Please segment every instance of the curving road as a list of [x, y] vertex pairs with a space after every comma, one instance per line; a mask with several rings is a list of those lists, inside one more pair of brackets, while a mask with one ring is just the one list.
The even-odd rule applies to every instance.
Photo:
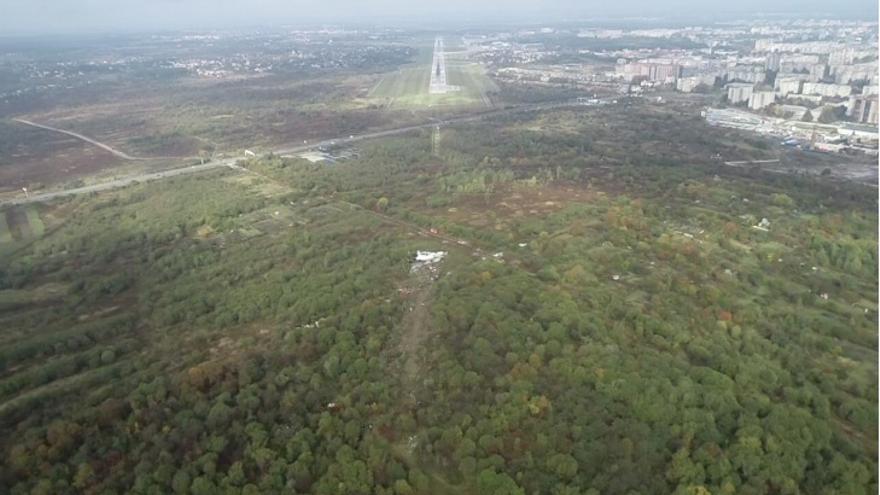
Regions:
[[12, 118], [13, 121], [26, 125], [54, 132], [65, 134], [105, 150], [116, 156], [125, 160], [135, 161], [142, 160], [169, 159], [184, 159], [189, 157], [173, 156], [175, 157], [142, 157], [132, 156], [122, 151], [116, 149], [106, 144], [84, 135], [76, 132], [50, 126], [19, 118]]
[[[278, 155], [287, 155], [300, 153], [322, 147], [335, 146], [354, 143], [360, 141], [401, 134], [421, 129], [432, 128], [438, 125], [447, 125], [470, 122], [516, 113], [574, 106], [580, 106], [577, 102], [568, 101], [539, 104], [521, 105], [498, 110], [440, 120], [432, 118], [429, 122], [380, 131], [325, 140], [308, 144], [278, 148], [269, 152]], [[16, 205], [46, 201], [67, 196], [104, 191], [133, 184], [225, 167], [243, 171], [249, 170], [236, 164], [240, 158], [236, 157], [207, 163], [126, 177], [83, 187], [37, 194], [9, 200], [0, 200], [0, 205]], [[74, 132], [43, 125], [22, 119], [12, 119], [18, 122], [36, 127], [69, 135], [104, 149], [123, 159], [130, 160], [147, 160], [151, 158], [134, 157], [88, 137]]]
[[120, 158], [127, 160], [143, 160], [146, 158], [134, 157], [129, 155], [119, 150], [114, 149], [110, 146], [78, 133], [71, 131], [40, 124], [27, 120], [18, 118], [14, 118], [13, 121], [30, 126], [46, 130], [64, 134], [71, 136], [75, 138], [91, 144], [107, 151]]

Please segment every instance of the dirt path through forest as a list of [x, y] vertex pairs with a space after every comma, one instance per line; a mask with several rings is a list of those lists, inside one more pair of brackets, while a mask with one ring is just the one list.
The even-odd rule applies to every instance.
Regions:
[[405, 296], [405, 313], [399, 325], [399, 341], [396, 349], [399, 354], [400, 379], [402, 386], [401, 403], [414, 405], [416, 401], [415, 394], [420, 380], [424, 375], [423, 371], [425, 347], [429, 338], [431, 321], [430, 310], [434, 287], [434, 283], [439, 273], [438, 263], [415, 267], [405, 286], [400, 288], [401, 293]]

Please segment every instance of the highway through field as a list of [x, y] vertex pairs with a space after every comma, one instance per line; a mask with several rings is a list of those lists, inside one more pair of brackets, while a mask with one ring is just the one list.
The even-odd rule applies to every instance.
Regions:
[[[352, 135], [293, 146], [283, 146], [268, 152], [277, 155], [292, 155], [324, 147], [347, 145], [361, 141], [402, 134], [422, 129], [478, 121], [515, 113], [546, 110], [580, 105], [572, 101], [558, 102], [514, 106], [502, 109], [440, 120], [434, 119], [424, 123], [362, 134]], [[130, 185], [225, 167], [247, 172], [247, 169], [236, 164], [242, 157], [232, 157], [201, 164], [130, 176], [81, 187], [35, 194], [10, 199], [0, 200], [0, 206], [44, 202], [67, 196], [105, 191]], [[95, 145], [127, 160], [144, 160], [145, 158], [133, 157], [100, 142], [77, 133], [51, 127], [20, 119], [13, 119], [20, 123], [70, 135]]]
[[444, 119], [431, 118], [428, 122], [386, 130], [325, 140], [317, 142], [278, 148], [271, 153], [282, 155], [291, 155], [323, 147], [337, 146], [354, 143], [360, 141], [402, 134], [421, 129], [431, 128], [438, 125], [443, 126], [478, 121], [510, 114], [576, 106], [583, 105], [571, 101], [512, 106], [508, 108]]
[[162, 179], [214, 169], [221, 167], [227, 167], [239, 170], [246, 170], [236, 164], [237, 158], [203, 164], [177, 168], [156, 172], [140, 174], [81, 187], [36, 194], [0, 201], [0, 206], [13, 205], [19, 205], [38, 202], [44, 202], [67, 196], [92, 193], [114, 189], [138, 183]]

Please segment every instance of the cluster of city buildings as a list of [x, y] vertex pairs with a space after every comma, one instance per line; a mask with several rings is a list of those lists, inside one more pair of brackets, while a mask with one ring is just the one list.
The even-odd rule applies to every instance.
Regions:
[[247, 56], [238, 56], [234, 57], [204, 58], [197, 58], [182, 60], [170, 60], [164, 63], [167, 68], [182, 70], [201, 78], [226, 79], [242, 74], [258, 74], [272, 72], [273, 65], [250, 60]]
[[876, 150], [878, 117], [878, 24], [874, 22], [819, 20], [775, 20], [733, 22], [677, 28], [637, 29], [584, 28], [576, 31], [547, 29], [511, 33], [488, 40], [471, 40], [497, 79], [515, 83], [588, 89], [593, 92], [602, 87], [616, 92], [637, 95], [660, 91], [707, 94], [718, 102], [718, 109], [710, 109], [711, 123], [769, 133], [817, 149], [829, 151], [845, 149]]
[[651, 58], [620, 58], [615, 68], [615, 75], [624, 81], [644, 87], [669, 86], [683, 92], [692, 92], [710, 88], [723, 88], [727, 104], [780, 117], [796, 115], [804, 120], [844, 120], [876, 125], [878, 121], [878, 55], [877, 23], [840, 22], [806, 22], [800, 21], [777, 26], [769, 25], [735, 28], [726, 31], [690, 32], [690, 39], [701, 41], [706, 46], [692, 50], [655, 50]]

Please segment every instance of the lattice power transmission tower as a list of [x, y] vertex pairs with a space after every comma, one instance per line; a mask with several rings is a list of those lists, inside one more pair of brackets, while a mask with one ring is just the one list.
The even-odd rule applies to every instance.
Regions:
[[439, 148], [440, 136], [440, 125], [436, 125], [433, 129], [431, 137], [431, 151], [433, 155], [437, 154]]

